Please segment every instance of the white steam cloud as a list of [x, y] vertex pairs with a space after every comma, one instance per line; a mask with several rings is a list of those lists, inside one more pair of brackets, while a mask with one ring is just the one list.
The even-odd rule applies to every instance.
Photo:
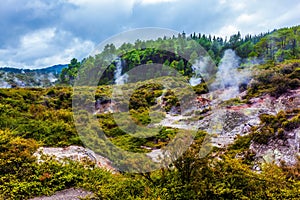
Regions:
[[246, 84], [249, 82], [250, 76], [250, 72], [247, 70], [237, 70], [240, 65], [240, 58], [236, 55], [234, 51], [230, 49], [229, 49], [227, 50], [226, 50], [218, 68], [218, 71], [216, 75], [216, 79], [212, 85], [213, 90], [227, 90], [219, 97], [223, 100], [227, 100], [236, 97], [239, 93], [239, 86], [242, 84]]
[[117, 61], [116, 64], [116, 69], [114, 74], [115, 82], [116, 85], [122, 85], [127, 82], [128, 78], [128, 74], [124, 74], [122, 75], [123, 66], [121, 58], [117, 58], [116, 61]]
[[48, 79], [50, 83], [54, 83], [59, 79], [57, 78], [52, 74], [54, 73], [50, 73], [48, 76]]
[[203, 80], [208, 80], [212, 75], [213, 74], [215, 69], [214, 64], [211, 58], [209, 57], [200, 57], [199, 59], [195, 61], [195, 62], [192, 66], [193, 71], [194, 75], [190, 78], [189, 83], [192, 85], [190, 86], [195, 86], [201, 83], [203, 78]]
[[7, 82], [6, 81], [0, 80], [0, 88], [11, 88], [11, 85]]

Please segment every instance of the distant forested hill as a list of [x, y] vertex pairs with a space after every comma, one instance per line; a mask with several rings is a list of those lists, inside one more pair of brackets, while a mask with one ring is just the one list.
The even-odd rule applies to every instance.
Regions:
[[62, 69], [67, 67], [69, 65], [58, 64], [60, 65], [56, 65], [49, 67], [37, 69], [23, 69], [7, 67], [0, 68], [0, 71], [6, 72], [19, 73], [35, 72], [38, 73], [52, 73], [56, 74], [61, 73]]
[[[220, 37], [209, 35], [193, 33], [189, 35], [183, 32], [171, 38], [165, 37], [154, 40], [143, 41], [137, 40], [134, 44], [126, 43], [117, 48], [112, 44], [106, 46], [102, 52], [94, 57], [90, 57], [85, 59], [80, 62], [75, 59], [73, 59], [67, 68], [63, 69], [59, 79], [61, 83], [72, 83], [77, 75], [79, 67], [84, 66], [87, 70], [94, 67], [98, 67], [104, 70], [104, 74], [98, 74], [101, 79], [99, 84], [110, 84], [114, 82], [114, 74], [116, 71], [117, 62], [112, 63], [108, 63], [106, 57], [109, 55], [117, 55], [121, 57], [123, 67], [122, 74], [141, 64], [158, 63], [174, 68], [185, 76], [189, 77], [193, 76], [192, 63], [200, 57], [199, 49], [195, 48], [193, 41], [195, 41], [205, 49], [216, 64], [218, 65], [226, 50], [231, 48], [240, 57], [242, 62], [247, 62], [252, 61], [256, 63], [276, 63], [291, 59], [300, 59], [300, 26], [297, 26], [289, 28], [284, 28], [266, 33], [262, 33], [258, 35], [247, 35], [243, 37], [238, 33], [224, 39]], [[177, 55], [181, 53], [190, 55], [188, 62]], [[169, 52], [161, 52], [160, 49], [169, 49]], [[147, 48], [149, 46], [154, 48]], [[174, 52], [174, 55], [170, 52]]]

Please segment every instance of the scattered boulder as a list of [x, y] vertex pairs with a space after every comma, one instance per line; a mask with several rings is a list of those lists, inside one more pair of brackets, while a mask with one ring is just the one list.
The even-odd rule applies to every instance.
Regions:
[[94, 195], [93, 193], [82, 189], [81, 189], [72, 188], [68, 189], [56, 192], [54, 195], [50, 196], [46, 196], [36, 197], [29, 200], [79, 200], [83, 198], [88, 198], [93, 199]]
[[96, 166], [102, 168], [106, 169], [112, 172], [113, 173], [117, 171], [112, 165], [110, 160], [93, 152], [92, 150], [79, 146], [70, 146], [68, 147], [63, 148], [55, 147], [40, 147], [34, 154], [37, 158], [38, 163], [39, 162], [43, 162], [42, 155], [50, 156], [54, 156], [58, 161], [62, 161], [66, 159], [69, 159], [75, 161], [80, 161], [89, 160], [95, 163]]
[[285, 132], [284, 134], [285, 140], [284, 140], [277, 138], [273, 139], [268, 142], [268, 144], [260, 144], [252, 142], [249, 149], [255, 153], [255, 158], [258, 162], [263, 163], [263, 162], [268, 163], [273, 163], [273, 162], [277, 165], [279, 165], [284, 164], [290, 166], [290, 165], [294, 165], [296, 164], [298, 160], [298, 156], [300, 156], [299, 150], [300, 140], [300, 128], [299, 128], [289, 132]]

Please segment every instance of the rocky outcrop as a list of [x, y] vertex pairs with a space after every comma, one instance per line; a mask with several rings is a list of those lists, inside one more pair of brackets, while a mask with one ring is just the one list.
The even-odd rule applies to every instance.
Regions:
[[[256, 98], [250, 99], [248, 103], [229, 106], [222, 106], [222, 101], [216, 97], [226, 92], [226, 90], [218, 91], [203, 95], [197, 98], [194, 108], [191, 112], [193, 115], [188, 116], [167, 114], [164, 120], [161, 121], [158, 125], [176, 128], [191, 129], [201, 129], [207, 131], [211, 137], [212, 145], [218, 147], [224, 147], [234, 142], [237, 135], [245, 135], [251, 132], [251, 127], [261, 124], [259, 116], [262, 114], [268, 114], [275, 115], [282, 110], [291, 110], [299, 107], [300, 103], [300, 89], [288, 91], [278, 98], [272, 97], [270, 95], [266, 95]], [[280, 141], [272, 141], [273, 143], [268, 148], [260, 147], [266, 149], [271, 149], [272, 145], [280, 148]], [[289, 145], [293, 147], [298, 144], [292, 141]], [[289, 159], [283, 159], [290, 163], [294, 163], [294, 161], [289, 161]], [[295, 151], [289, 154], [293, 154], [295, 159]], [[242, 98], [243, 94], [237, 97]], [[267, 152], [262, 150], [260, 153]], [[203, 112], [205, 108], [207, 112]], [[200, 116], [196, 114], [200, 112]], [[295, 133], [289, 133], [293, 135]], [[274, 144], [274, 143], [278, 143], [278, 145]]]
[[248, 134], [251, 128], [251, 127], [255, 126], [259, 124], [259, 117], [258, 110], [253, 110], [247, 111], [243, 109], [236, 111], [228, 109], [221, 109], [217, 110], [214, 110], [209, 116], [204, 119], [205, 123], [200, 123], [199, 125], [200, 129], [206, 130], [211, 136], [212, 145], [218, 147], [224, 147], [232, 143], [238, 135], [242, 136]]
[[37, 158], [37, 162], [42, 162], [44, 161], [42, 155], [44, 155], [52, 157], [52, 156], [57, 160], [62, 162], [66, 159], [69, 159], [75, 161], [87, 161], [85, 160], [91, 161], [95, 163], [95, 166], [106, 169], [112, 172], [113, 173], [117, 171], [112, 165], [110, 161], [108, 159], [101, 156], [95, 153], [91, 150], [80, 146], [71, 146], [63, 148], [51, 147], [40, 147], [34, 154]]
[[37, 197], [29, 200], [79, 200], [83, 198], [89, 198], [89, 199], [94, 197], [94, 194], [91, 192], [81, 189], [69, 188], [71, 189], [68, 189], [56, 192], [54, 195], [50, 196], [47, 196]]
[[118, 108], [116, 104], [113, 100], [109, 99], [100, 100], [102, 99], [97, 99], [95, 103], [95, 110], [96, 110], [95, 114], [106, 113], [110, 113], [117, 112], [118, 110]]
[[269, 163], [273, 163], [273, 162], [278, 165], [284, 164], [287, 165], [294, 165], [296, 164], [298, 160], [298, 156], [300, 156], [299, 148], [300, 140], [300, 128], [299, 128], [290, 132], [286, 132], [284, 138], [286, 139], [280, 139], [278, 138], [272, 139], [267, 143], [269, 144], [263, 144], [251, 143], [249, 150], [255, 154], [255, 160], [260, 163], [264, 162]]
[[[262, 114], [268, 114], [275, 115], [282, 110], [291, 110], [299, 107], [300, 103], [300, 89], [288, 91], [283, 95], [278, 98], [272, 97], [270, 95], [266, 95], [256, 98], [251, 99], [248, 103], [243, 104], [234, 106], [219, 106], [221, 102], [213, 101], [213, 107], [209, 115], [203, 119], [198, 127], [207, 131], [212, 135], [212, 143], [214, 146], [223, 147], [233, 142], [237, 135], [245, 135], [249, 133], [252, 127], [260, 124], [259, 116]], [[282, 146], [279, 144], [270, 144], [270, 148], [272, 145], [277, 146]], [[297, 144], [293, 142], [290, 145], [294, 147]], [[286, 159], [285, 160], [289, 163], [293, 163]], [[296, 133], [289, 133], [293, 135]]]

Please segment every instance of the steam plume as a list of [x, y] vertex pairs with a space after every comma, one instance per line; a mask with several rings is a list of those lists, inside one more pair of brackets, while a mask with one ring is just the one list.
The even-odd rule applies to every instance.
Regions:
[[238, 70], [238, 68], [240, 64], [240, 58], [236, 55], [234, 51], [230, 49], [226, 50], [218, 68], [218, 71], [216, 75], [216, 79], [212, 85], [212, 88], [216, 90], [217, 89], [222, 89], [222, 90], [226, 89], [226, 91], [219, 97], [223, 100], [228, 100], [228, 99], [236, 97], [239, 93], [239, 86], [242, 84], [246, 84], [249, 82], [250, 76], [250, 72], [246, 70]]
[[194, 74], [190, 79], [189, 82], [192, 85], [190, 86], [195, 86], [201, 83], [203, 77], [203, 80], [208, 80], [211, 76], [213, 74], [214, 68], [213, 64], [210, 58], [208, 57], [201, 57], [197, 60], [196, 60], [192, 67]]
[[117, 58], [116, 63], [116, 69], [114, 75], [115, 80], [115, 84], [120, 85], [122, 85], [127, 82], [128, 78], [128, 74], [124, 74], [122, 75], [123, 66], [122, 64], [122, 60], [119, 58]]

